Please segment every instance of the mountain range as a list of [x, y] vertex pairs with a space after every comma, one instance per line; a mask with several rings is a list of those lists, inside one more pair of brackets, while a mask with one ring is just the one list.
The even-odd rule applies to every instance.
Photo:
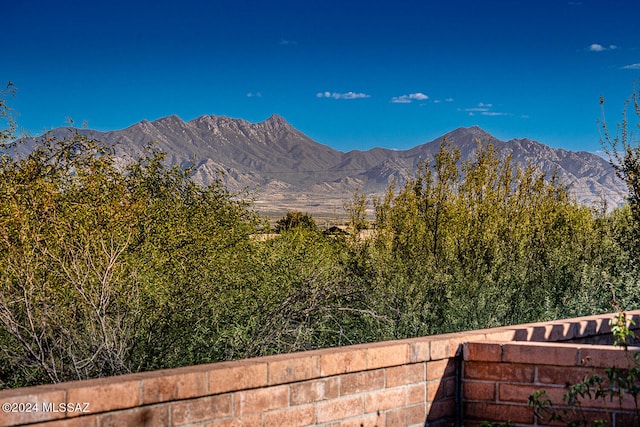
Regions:
[[[136, 152], [152, 141], [165, 153], [167, 164], [194, 167], [194, 180], [206, 185], [219, 178], [223, 170], [222, 179], [231, 191], [249, 190], [254, 193], [256, 208], [269, 215], [280, 215], [290, 208], [326, 216], [341, 216], [343, 203], [351, 198], [356, 188], [368, 194], [382, 194], [393, 181], [401, 186], [406, 177], [414, 173], [421, 161], [432, 160], [444, 137], [460, 150], [462, 161], [472, 156], [478, 141], [491, 141], [501, 155], [512, 154], [514, 161], [523, 164], [532, 163], [548, 174], [555, 171], [563, 182], [569, 185], [575, 197], [583, 204], [595, 204], [605, 200], [610, 207], [620, 205], [626, 194], [624, 183], [616, 177], [614, 170], [606, 160], [589, 152], [577, 152], [553, 148], [529, 139], [516, 139], [501, 141], [478, 127], [459, 128], [434, 140], [406, 150], [375, 148], [364, 151], [357, 150], [342, 152], [314, 141], [296, 129], [281, 116], [273, 115], [263, 122], [251, 123], [245, 120], [221, 116], [205, 115], [186, 122], [174, 115], [153, 121], [144, 120], [125, 129], [106, 132], [82, 130], [107, 143], [116, 145], [117, 153]], [[69, 132], [69, 128], [60, 128], [50, 131], [59, 137]]]

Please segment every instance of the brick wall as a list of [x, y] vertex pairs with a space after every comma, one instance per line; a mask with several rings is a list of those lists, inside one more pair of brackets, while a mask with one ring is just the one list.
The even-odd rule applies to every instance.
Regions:
[[[628, 368], [633, 352], [640, 350], [630, 346], [628, 355], [623, 349], [607, 345], [542, 342], [465, 342], [462, 381], [463, 420], [465, 426], [480, 425], [483, 421], [515, 423], [520, 426], [550, 425], [549, 415], [540, 418], [534, 415], [533, 409], [528, 405], [529, 398], [535, 391], [544, 390], [553, 403], [557, 414], [577, 408], [563, 405], [563, 396], [567, 389], [567, 385], [582, 382], [588, 375], [597, 374], [606, 379], [605, 369], [609, 367]], [[634, 418], [634, 401], [628, 397], [622, 400], [606, 398], [592, 399], [586, 398], [581, 401], [581, 407], [575, 415], [571, 414], [569, 420], [585, 419], [590, 421], [602, 419], [612, 426], [636, 425], [639, 420]], [[556, 423], [551, 425], [564, 425]]]
[[[350, 346], [104, 378], [11, 390], [0, 391], [0, 403], [23, 412], [0, 412], [0, 426], [31, 424], [50, 427], [93, 426], [197, 426], [201, 427], [252, 426], [256, 427], [317, 425], [329, 427], [455, 425], [457, 417], [463, 413], [474, 418], [474, 408], [484, 408], [485, 415], [505, 402], [516, 408], [523, 408], [521, 398], [512, 394], [523, 384], [538, 385], [540, 371], [524, 349], [519, 352], [521, 359], [504, 361], [505, 348], [518, 348], [514, 341], [565, 341], [588, 338], [597, 340], [609, 334], [608, 322], [611, 314], [575, 319], [474, 331], [404, 340]], [[490, 376], [480, 378], [479, 374], [463, 383], [458, 373], [473, 374], [474, 369]], [[491, 374], [491, 369], [503, 363], [512, 364], [513, 368]], [[462, 365], [461, 344], [467, 342], [466, 359]], [[25, 412], [35, 405], [37, 412]], [[543, 349], [538, 356], [549, 357]], [[592, 353], [593, 358], [601, 357], [600, 353]], [[459, 404], [464, 395], [465, 407]], [[572, 353], [577, 364], [578, 353]]]

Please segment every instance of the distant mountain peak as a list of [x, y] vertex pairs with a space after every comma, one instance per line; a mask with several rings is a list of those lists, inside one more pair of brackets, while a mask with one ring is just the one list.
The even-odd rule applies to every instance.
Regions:
[[476, 125], [469, 127], [460, 127], [452, 131], [445, 135], [446, 136], [454, 139], [467, 136], [471, 136], [475, 138], [481, 139], [483, 141], [496, 139], [493, 136], [483, 129]]
[[279, 115], [274, 113], [267, 119], [263, 122], [258, 124], [268, 129], [273, 130], [281, 128], [293, 128], [283, 117]]
[[156, 120], [154, 121], [157, 122], [161, 123], [172, 122], [183, 122], [183, 120], [178, 116], [174, 114], [172, 115], [163, 117]]

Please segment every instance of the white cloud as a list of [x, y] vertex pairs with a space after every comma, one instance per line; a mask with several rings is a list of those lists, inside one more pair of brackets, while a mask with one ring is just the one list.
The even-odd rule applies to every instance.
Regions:
[[406, 95], [397, 96], [392, 98], [391, 101], [393, 103], [410, 103], [414, 100], [422, 101], [427, 99], [430, 98], [426, 95], [422, 93], [418, 92], [419, 93], [414, 93]]
[[640, 70], [640, 63], [633, 63], [635, 64], [631, 64], [621, 67], [623, 69]]
[[281, 40], [280, 40], [279, 44], [284, 46], [289, 45], [297, 45], [297, 41], [283, 39]]
[[427, 100], [429, 97], [426, 95], [422, 93], [414, 93], [409, 95], [410, 98], [416, 100]]
[[455, 100], [452, 98], [449, 98], [445, 99], [445, 102], [452, 102]]
[[319, 98], [323, 98], [344, 99], [354, 99], [369, 98], [370, 95], [363, 93], [357, 93], [350, 91], [345, 93], [341, 93], [331, 92], [326, 91], [324, 92], [320, 92], [315, 95]]
[[480, 113], [485, 116], [507, 116], [512, 114], [507, 113], [499, 112], [483, 111], [485, 112]]
[[391, 100], [392, 103], [403, 103], [401, 104], [411, 103], [412, 101], [407, 95], [403, 95], [398, 97], [393, 97]]
[[493, 103], [489, 103], [479, 102], [476, 107], [469, 108], [465, 108], [464, 111], [471, 112], [476, 112], [483, 113], [487, 112], [493, 107]]
[[252, 97], [256, 97], [261, 98], [262, 96], [261, 92], [257, 92], [253, 93], [254, 92], [248, 92], [246, 96], [250, 98]]
[[589, 46], [588, 50], [594, 52], [601, 52], [609, 50], [613, 50], [617, 49], [617, 46], [612, 44], [607, 47], [600, 44], [594, 43]]
[[[467, 112], [469, 116], [473, 116], [480, 115], [490, 117], [509, 116], [513, 116], [513, 113], [491, 111], [494, 105], [491, 103], [479, 102], [476, 107], [467, 108], [463, 109], [458, 108], [458, 111], [462, 111]], [[521, 118], [525, 118], [525, 116], [521, 116]]]

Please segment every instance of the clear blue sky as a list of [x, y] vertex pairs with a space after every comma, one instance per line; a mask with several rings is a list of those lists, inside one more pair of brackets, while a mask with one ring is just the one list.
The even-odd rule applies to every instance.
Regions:
[[4, 42], [0, 56], [0, 83], [11, 80], [19, 90], [12, 105], [19, 114], [18, 125], [32, 133], [65, 125], [67, 116], [98, 130], [120, 129], [144, 119], [152, 120], [175, 113], [186, 121], [205, 114], [232, 116], [257, 122], [276, 112], [315, 140], [341, 150], [366, 149], [376, 146], [404, 149], [423, 143], [458, 127], [478, 125], [501, 139], [528, 137], [556, 147], [592, 151], [600, 149], [597, 120], [600, 116], [599, 96], [606, 96], [608, 120], [615, 123], [640, 74], [640, 3], [636, 0], [490, 0], [399, 0], [351, 1], [347, 0], [109, 1], [30, 1], [0, 0]]

